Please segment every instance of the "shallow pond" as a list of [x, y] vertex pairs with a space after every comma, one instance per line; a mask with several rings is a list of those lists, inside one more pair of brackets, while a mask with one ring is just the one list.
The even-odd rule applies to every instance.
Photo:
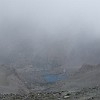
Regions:
[[60, 74], [47, 74], [49, 75], [44, 75], [44, 77], [45, 81], [51, 83], [56, 82], [60, 80], [62, 80], [66, 77], [64, 75]]

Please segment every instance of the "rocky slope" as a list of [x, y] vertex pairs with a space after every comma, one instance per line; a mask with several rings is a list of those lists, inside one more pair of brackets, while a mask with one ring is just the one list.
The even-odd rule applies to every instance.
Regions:
[[[16, 93], [20, 92], [37, 91], [42, 91], [50, 89], [56, 82], [63, 80], [67, 77], [68, 79], [69, 75], [70, 71], [71, 73], [71, 69], [67, 69], [66, 70], [64, 66], [55, 67], [55, 68], [46, 69], [42, 69], [34, 67], [31, 65], [27, 65], [23, 67], [18, 67], [12, 66], [12, 67], [9, 65], [0, 65], [0, 93]], [[67, 71], [69, 70], [69, 72]]]
[[86, 87], [90, 87], [99, 86], [100, 84], [100, 76], [99, 78], [100, 74], [100, 65], [89, 65], [85, 64], [87, 65], [83, 65], [76, 73], [71, 76], [69, 80], [66, 80], [62, 82], [56, 84], [59, 86], [60, 85], [62, 89], [73, 89], [71, 90], [80, 89]]
[[28, 90], [25, 85], [22, 81], [19, 76], [16, 72], [15, 69], [8, 67], [10, 66], [0, 65], [0, 93], [27, 93], [28, 91]]

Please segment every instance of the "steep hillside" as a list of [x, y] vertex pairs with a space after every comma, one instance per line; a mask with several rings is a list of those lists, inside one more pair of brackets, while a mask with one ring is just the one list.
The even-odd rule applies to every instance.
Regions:
[[20, 78], [14, 69], [9, 67], [10, 66], [0, 65], [0, 93], [27, 93], [28, 91], [28, 90], [25, 85], [21, 80]]
[[100, 65], [83, 65], [77, 72], [70, 77], [70, 79], [60, 83], [58, 84], [62, 86], [62, 89], [80, 89], [85, 87], [89, 87], [98, 86], [100, 85], [100, 76], [99, 78], [100, 74]]

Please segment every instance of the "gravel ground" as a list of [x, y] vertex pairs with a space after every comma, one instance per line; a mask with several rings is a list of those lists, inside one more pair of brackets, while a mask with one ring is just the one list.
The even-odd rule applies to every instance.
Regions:
[[32, 92], [28, 94], [24, 95], [26, 94], [20, 95], [22, 94], [0, 94], [0, 100], [100, 100], [100, 87], [96, 86], [97, 87], [89, 88], [84, 88], [80, 90], [76, 91], [66, 91], [56, 92], [52, 92], [46, 93], [48, 92], [38, 92], [34, 93]]

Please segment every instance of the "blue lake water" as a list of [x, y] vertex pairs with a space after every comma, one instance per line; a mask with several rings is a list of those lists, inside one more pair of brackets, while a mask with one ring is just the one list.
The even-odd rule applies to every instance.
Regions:
[[46, 81], [46, 82], [51, 83], [56, 82], [60, 80], [62, 80], [66, 77], [65, 76], [60, 74], [61, 75], [51, 74], [49, 75], [45, 75], [44, 78]]

